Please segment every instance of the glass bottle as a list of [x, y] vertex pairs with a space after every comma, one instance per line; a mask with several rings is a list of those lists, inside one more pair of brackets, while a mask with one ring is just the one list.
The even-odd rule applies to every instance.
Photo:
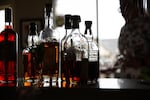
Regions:
[[23, 52], [23, 57], [24, 73], [24, 83], [25, 87], [28, 82], [30, 83], [28, 84], [35, 84], [35, 82], [38, 82], [40, 78], [41, 74], [41, 68], [40, 64], [41, 62], [40, 57], [40, 53], [39, 49], [40, 51], [39, 47], [40, 49], [39, 43], [39, 39], [37, 31], [37, 25], [33, 22], [31, 22], [29, 26], [29, 33], [27, 37], [27, 47], [23, 50], [22, 54]]
[[83, 34], [81, 34], [79, 26], [79, 24], [81, 21], [81, 19], [79, 15], [74, 15], [71, 17], [72, 21], [72, 30], [70, 34], [68, 36], [64, 44], [65, 48], [66, 56], [66, 62], [65, 60], [67, 71], [67, 78], [70, 78], [67, 80], [70, 80], [70, 83], [76, 84], [77, 82], [77, 84], [82, 82], [86, 82], [88, 77], [88, 42], [86, 38]]
[[[62, 38], [62, 40], [61, 40], [61, 78], [62, 78], [62, 82], [63, 80], [66, 80], [66, 77], [68, 77], [66, 76], [67, 74], [66, 73], [67, 73], [67, 69], [65, 65], [65, 60], [67, 60], [65, 59], [66, 53], [64, 52], [65, 50], [64, 50], [65, 48], [64, 48], [64, 43], [68, 35], [68, 32], [70, 32], [71, 31], [71, 15], [70, 14], [67, 14], [64, 16], [65, 17], [65, 34], [64, 37]], [[70, 31], [69, 30], [70, 30]], [[68, 79], [68, 78], [67, 79]]]
[[95, 39], [94, 41], [94, 39], [91, 27], [92, 27], [92, 21], [85, 21], [85, 30], [84, 35], [87, 37], [89, 45], [89, 67], [88, 71], [89, 69], [88, 76], [89, 82], [96, 82], [99, 76], [99, 50], [98, 45], [96, 41]]
[[43, 30], [41, 31], [39, 36], [40, 40], [40, 45], [43, 45], [44, 50], [42, 51], [44, 52], [43, 56], [42, 67], [43, 81], [49, 81], [47, 82], [53, 81], [57, 81], [59, 77], [59, 44], [60, 46], [59, 41], [59, 33], [57, 30], [56, 32], [55, 25], [53, 11], [52, 4], [46, 4], [45, 9], [45, 26]]
[[12, 9], [10, 8], [5, 8], [5, 28], [0, 34], [0, 82], [5, 84], [2, 85], [11, 86], [16, 86], [17, 76], [18, 60], [18, 34], [13, 30], [12, 21]]

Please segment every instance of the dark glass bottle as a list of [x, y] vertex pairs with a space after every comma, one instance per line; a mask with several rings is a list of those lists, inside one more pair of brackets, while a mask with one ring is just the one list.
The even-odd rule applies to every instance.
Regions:
[[44, 51], [42, 65], [43, 82], [44, 81], [57, 81], [59, 77], [59, 44], [60, 46], [59, 39], [59, 33], [60, 32], [56, 31], [55, 25], [55, 21], [54, 18], [53, 9], [51, 4], [46, 4], [45, 9], [45, 26], [43, 30], [41, 31], [39, 36], [40, 40], [40, 45], [43, 45]]
[[89, 46], [89, 69], [87, 70], [89, 70], [88, 74], [88, 78], [90, 83], [92, 82], [96, 82], [99, 76], [99, 50], [98, 45], [96, 41], [95, 39], [94, 41], [94, 39], [91, 27], [92, 27], [92, 21], [85, 21], [85, 33], [84, 34], [88, 40]]
[[71, 80], [68, 82], [75, 83], [86, 82], [88, 77], [88, 42], [86, 38], [83, 34], [81, 34], [79, 26], [79, 24], [81, 21], [81, 19], [79, 15], [74, 15], [71, 17], [72, 21], [72, 30], [70, 34], [68, 35], [64, 44], [64, 46], [65, 50], [64, 50], [66, 53], [65, 63], [66, 63], [65, 67], [67, 68], [67, 78], [70, 78], [67, 80]]
[[12, 86], [16, 86], [17, 76], [18, 60], [18, 37], [17, 33], [13, 30], [12, 21], [12, 9], [10, 8], [5, 8], [5, 28], [0, 34], [0, 79], [1, 83], [6, 83], [3, 85]]
[[40, 54], [39, 38], [38, 35], [37, 30], [37, 26], [33, 21], [31, 24], [30, 22], [29, 29], [29, 33], [27, 37], [27, 47], [23, 50], [22, 54], [23, 52], [23, 57], [24, 73], [24, 80], [25, 84], [28, 82], [30, 82], [34, 84], [40, 80], [41, 72], [41, 62], [40, 58], [41, 58], [39, 54]]
[[[68, 70], [67, 72], [67, 70], [65, 61], [66, 59], [66, 55], [67, 55], [65, 51], [64, 53], [65, 50], [64, 43], [66, 39], [69, 34], [67, 33], [71, 31], [71, 15], [69, 14], [67, 14], [63, 17], [65, 17], [65, 34], [61, 41], [61, 77], [62, 81], [66, 80]], [[67, 79], [68, 79], [68, 78], [67, 77]]]

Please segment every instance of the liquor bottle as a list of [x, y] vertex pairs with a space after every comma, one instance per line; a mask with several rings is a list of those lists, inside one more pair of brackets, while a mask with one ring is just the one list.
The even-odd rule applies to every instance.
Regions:
[[3, 83], [5, 83], [4, 86], [6, 85], [7, 86], [16, 86], [17, 76], [18, 60], [18, 34], [13, 30], [12, 21], [12, 9], [10, 8], [5, 8], [5, 28], [0, 34], [0, 81]]
[[36, 84], [34, 83], [40, 80], [40, 78], [39, 80], [41, 73], [41, 68], [40, 64], [41, 62], [40, 57], [39, 53], [40, 55], [39, 47], [40, 49], [39, 43], [39, 39], [37, 31], [37, 25], [33, 22], [31, 22], [29, 26], [29, 32], [27, 38], [27, 46], [24, 50], [23, 48], [23, 57], [24, 73], [24, 81], [26, 85], [26, 82], [30, 82], [34, 84]]
[[86, 38], [82, 33], [81, 35], [79, 24], [81, 21], [81, 19], [79, 15], [74, 15], [71, 17], [72, 23], [72, 30], [71, 32], [67, 37], [64, 44], [65, 48], [66, 56], [65, 61], [66, 65], [65, 65], [67, 69], [68, 73], [69, 74], [67, 74], [70, 81], [70, 83], [77, 83], [77, 84], [79, 83], [86, 82], [88, 77], [88, 42]]
[[84, 35], [87, 37], [89, 45], [89, 69], [87, 70], [89, 70], [88, 74], [88, 78], [90, 83], [96, 82], [99, 76], [99, 50], [97, 42], [95, 41], [93, 36], [91, 26], [92, 28], [92, 21], [85, 21], [85, 30]]
[[72, 31], [71, 30], [71, 15], [69, 14], [67, 14], [63, 17], [65, 17], [65, 34], [61, 41], [61, 76], [63, 82], [65, 80], [69, 78], [65, 78], [67, 77], [67, 71], [68, 73], [66, 66], [65, 67], [65, 62], [66, 58], [65, 60], [66, 53], [64, 52], [65, 50], [64, 51], [65, 47], [64, 49], [64, 43], [68, 35], [68, 32]]
[[57, 81], [59, 77], [59, 44], [60, 46], [59, 37], [59, 32], [56, 30], [54, 17], [53, 12], [52, 4], [46, 4], [45, 9], [45, 26], [43, 30], [41, 31], [39, 36], [40, 40], [40, 45], [43, 45], [44, 51], [42, 65], [42, 71], [43, 81], [49, 81], [47, 82], [53, 81]]

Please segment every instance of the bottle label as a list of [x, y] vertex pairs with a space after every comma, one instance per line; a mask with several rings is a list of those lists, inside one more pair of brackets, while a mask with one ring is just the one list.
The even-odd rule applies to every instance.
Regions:
[[78, 50], [75, 51], [77, 51], [76, 54], [76, 61], [81, 61], [82, 56], [82, 52]]
[[57, 42], [49, 42], [45, 43], [44, 47], [44, 51], [43, 66], [43, 74], [46, 74], [44, 75], [49, 74], [58, 74], [58, 69], [59, 55], [59, 43]]
[[89, 52], [89, 61], [98, 61], [98, 51], [97, 50], [93, 50]]

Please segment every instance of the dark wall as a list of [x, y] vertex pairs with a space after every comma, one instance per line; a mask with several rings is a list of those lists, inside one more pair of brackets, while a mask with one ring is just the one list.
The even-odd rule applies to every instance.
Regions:
[[21, 36], [21, 21], [23, 20], [32, 19], [43, 18], [43, 15], [44, 11], [43, 13], [45, 3], [51, 2], [51, 0], [0, 0], [0, 9], [4, 9], [3, 8], [11, 6], [13, 10], [13, 24], [14, 30], [18, 33], [19, 39], [19, 66], [18, 64], [19, 68], [18, 69], [19, 73], [18, 73], [20, 78], [21, 76], [22, 78], [23, 73], [22, 56], [21, 57], [22, 53], [21, 43], [22, 45]]

